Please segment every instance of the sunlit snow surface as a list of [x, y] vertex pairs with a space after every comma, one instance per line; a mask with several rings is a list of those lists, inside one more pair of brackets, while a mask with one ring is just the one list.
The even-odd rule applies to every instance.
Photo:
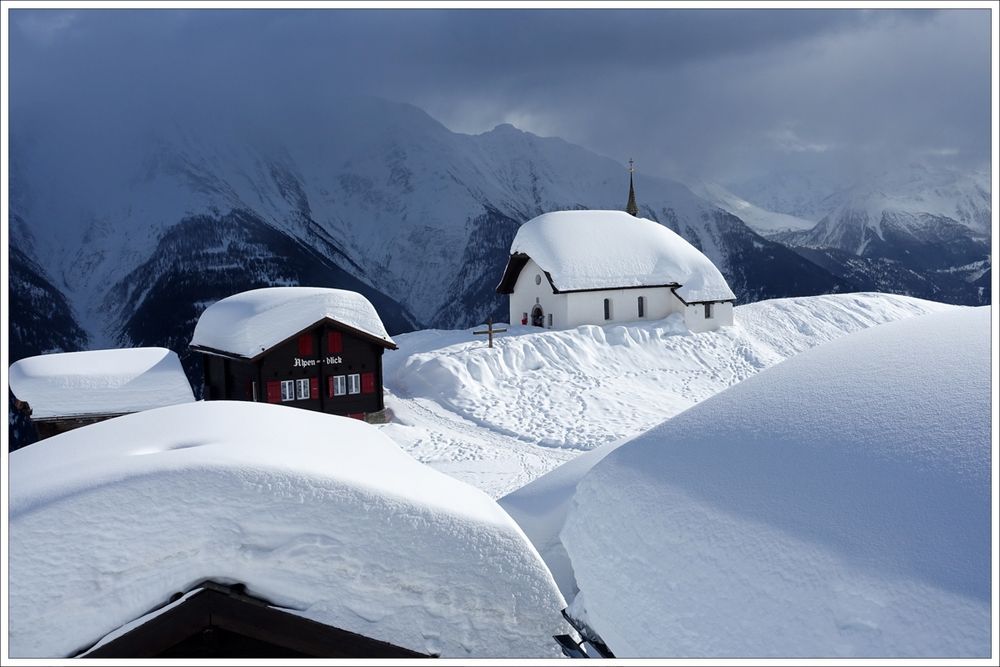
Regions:
[[400, 349], [384, 355], [386, 403], [395, 416], [383, 432], [414, 456], [499, 498], [586, 450], [639, 434], [699, 402], [781, 360], [849, 333], [895, 320], [954, 307], [896, 295], [861, 293], [773, 300], [736, 307], [735, 326], [693, 335], [676, 319], [611, 326], [585, 326], [562, 332], [515, 326], [495, 338], [493, 350], [486, 347], [485, 336], [472, 334], [472, 330], [417, 332], [396, 337]]
[[10, 654], [17, 657], [73, 655], [202, 580], [246, 583], [249, 592], [305, 617], [418, 651], [454, 657], [551, 656], [559, 653], [550, 636], [567, 629], [558, 612], [565, 604], [542, 561], [515, 523], [486, 494], [414, 461], [374, 428], [356, 420], [269, 404], [211, 401], [163, 408], [117, 418], [48, 439], [10, 454], [9, 612]]
[[561, 536], [583, 595], [572, 604], [618, 656], [987, 657], [990, 651], [991, 502], [990, 497], [990, 308], [961, 309], [874, 327], [815, 348], [740, 383], [607, 454], [578, 483]]

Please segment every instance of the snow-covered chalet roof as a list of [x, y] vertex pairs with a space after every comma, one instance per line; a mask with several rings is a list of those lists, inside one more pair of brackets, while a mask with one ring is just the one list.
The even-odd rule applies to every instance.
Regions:
[[176, 354], [166, 348], [148, 347], [47, 354], [21, 359], [10, 366], [9, 373], [10, 390], [17, 399], [28, 403], [33, 420], [104, 415], [117, 415], [194, 401], [192, 390]]
[[612, 289], [645, 286], [680, 285], [675, 291], [686, 302], [735, 300], [735, 296], [717, 267], [700, 251], [670, 229], [651, 220], [634, 217], [622, 211], [605, 210], [554, 211], [535, 217], [520, 227], [511, 245], [511, 258], [498, 289], [502, 293], [510, 293], [526, 257], [531, 257], [547, 274], [558, 292]]
[[333, 320], [351, 330], [371, 338], [389, 348], [395, 349], [396, 345], [387, 332], [374, 306], [361, 294], [351, 291], [329, 288], [303, 287], [272, 287], [246, 291], [223, 299], [206, 308], [196, 325], [190, 345], [251, 358], [326, 318]]
[[619, 658], [669, 654], [696, 657], [989, 657], [991, 648], [991, 549], [990, 308], [959, 308], [881, 325], [816, 346], [703, 401], [606, 455], [578, 482], [561, 536], [580, 590], [570, 612], [586, 619]]
[[552, 635], [568, 630], [559, 613], [565, 603], [542, 560], [512, 519], [485, 493], [413, 460], [377, 429], [357, 420], [254, 402], [206, 401], [138, 413], [61, 434], [10, 454], [9, 460], [9, 644], [11, 657], [59, 657], [73, 655], [205, 580], [245, 583], [248, 593], [305, 618], [424, 653], [455, 657], [558, 657]]

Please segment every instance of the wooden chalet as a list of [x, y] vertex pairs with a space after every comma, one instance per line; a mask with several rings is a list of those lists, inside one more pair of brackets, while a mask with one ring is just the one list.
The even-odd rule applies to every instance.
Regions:
[[357, 418], [376, 423], [385, 421], [385, 408], [383, 399], [382, 356], [386, 349], [397, 349], [371, 305], [362, 295], [341, 290], [300, 287], [283, 287], [255, 290], [235, 295], [210, 306], [201, 316], [190, 348], [204, 355], [204, 399], [209, 400], [241, 400], [273, 403]]

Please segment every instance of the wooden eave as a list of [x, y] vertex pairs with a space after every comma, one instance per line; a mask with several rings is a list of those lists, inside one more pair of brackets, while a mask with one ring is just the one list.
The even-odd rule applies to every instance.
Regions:
[[675, 291], [682, 285], [674, 285], [670, 289], [676, 297], [685, 305], [689, 305], [711, 303], [735, 303], [735, 299], [719, 299], [709, 300], [687, 301]]
[[189, 349], [203, 353], [253, 363], [258, 361], [271, 350], [287, 343], [314, 328], [325, 323], [331, 325], [335, 328], [373, 343], [387, 349], [396, 350], [398, 346], [390, 342], [359, 329], [347, 325], [330, 317], [324, 317], [320, 319], [279, 341], [267, 348], [262, 350], [252, 357], [248, 357], [224, 350], [198, 345], [190, 345]]
[[[521, 271], [527, 263], [530, 258], [526, 253], [517, 252], [510, 255], [501, 280], [496, 289], [498, 294], [511, 294]], [[554, 294], [562, 294], [625, 290], [665, 288], [675, 289], [681, 287], [680, 283], [674, 282], [662, 284], [618, 286], [610, 286], [594, 288], [570, 289], [561, 289], [556, 286], [549, 271], [542, 270]]]
[[[127, 412], [103, 413], [86, 413], [39, 418], [30, 417], [33, 422], [41, 423], [79, 420], [96, 420], [109, 419], [135, 413], [135, 411], [129, 411]], [[153, 408], [144, 408], [147, 409], [155, 409]]]
[[[227, 586], [208, 580], [189, 588], [193, 595], [125, 633], [97, 647], [89, 647], [73, 656], [89, 658], [142, 658], [155, 657], [207, 628], [217, 628], [309, 656], [325, 658], [427, 658], [436, 657], [308, 619], [272, 605], [266, 600], [248, 595], [243, 585]], [[168, 601], [150, 610], [148, 614], [167, 607], [183, 597], [179, 592]]]

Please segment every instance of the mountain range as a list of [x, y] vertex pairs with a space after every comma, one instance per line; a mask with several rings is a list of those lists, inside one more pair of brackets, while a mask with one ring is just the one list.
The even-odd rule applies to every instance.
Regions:
[[[49, 351], [160, 344], [178, 351], [198, 391], [201, 365], [186, 350], [197, 317], [207, 305], [231, 293], [262, 286], [305, 284], [356, 289], [374, 302], [391, 334], [422, 328], [461, 328], [506, 315], [506, 300], [495, 292], [515, 232], [524, 221], [549, 210], [624, 208], [629, 174], [621, 163], [560, 139], [540, 137], [505, 124], [477, 136], [453, 132], [414, 106], [372, 98], [350, 98], [332, 110], [290, 110], [287, 117], [261, 125], [212, 118], [145, 128], [139, 139], [102, 156], [63, 156], [43, 132], [12, 132], [10, 190], [11, 359]], [[634, 179], [641, 214], [679, 232], [718, 265], [741, 303], [776, 297], [878, 289], [964, 303], [989, 302], [989, 188], [937, 186], [934, 198], [919, 199], [920, 183], [899, 195], [874, 190], [842, 192], [811, 228], [808, 219], [755, 206], [751, 215], [720, 194], [721, 188], [696, 188], [639, 172]]]

